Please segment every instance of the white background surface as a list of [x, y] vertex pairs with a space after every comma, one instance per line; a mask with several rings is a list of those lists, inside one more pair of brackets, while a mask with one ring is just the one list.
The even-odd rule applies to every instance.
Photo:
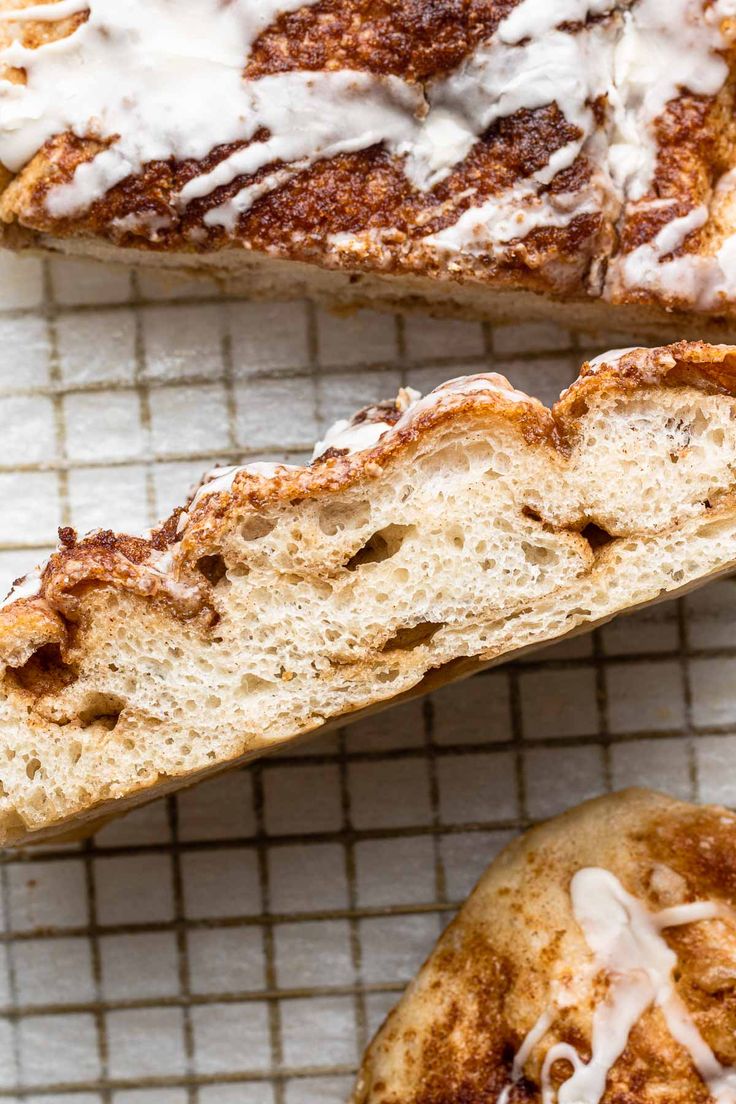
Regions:
[[[736, 803], [735, 585], [723, 580], [702, 591], [395, 710], [147, 808], [109, 826], [90, 843], [0, 856], [0, 1104], [344, 1104], [361, 1049], [487, 862], [519, 828], [605, 789], [641, 782], [690, 798]], [[0, 590], [49, 551], [58, 525], [141, 530], [166, 514], [212, 462], [254, 457], [301, 459], [330, 422], [407, 384], [425, 391], [451, 376], [492, 367], [549, 402], [574, 377], [585, 354], [632, 343], [631, 335], [591, 335], [581, 340], [549, 325], [486, 326], [359, 313], [343, 319], [301, 303], [257, 304], [223, 300], [208, 284], [174, 284], [92, 265], [0, 257]]]

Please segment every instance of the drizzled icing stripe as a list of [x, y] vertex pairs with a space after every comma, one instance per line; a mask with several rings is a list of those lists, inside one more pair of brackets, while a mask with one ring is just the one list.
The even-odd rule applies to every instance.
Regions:
[[24, 23], [36, 21], [49, 22], [58, 22], [70, 17], [80, 14], [88, 10], [88, 0], [56, 0], [52, 3], [36, 5], [25, 8], [0, 12], [0, 22]]
[[[684, 245], [690, 235], [703, 228], [709, 220], [710, 212], [706, 205], [698, 205], [685, 215], [674, 218], [662, 228], [652, 241], [639, 246], [631, 252], [619, 258], [610, 275], [610, 287], [615, 290], [618, 281], [625, 287], [661, 294], [671, 299], [687, 302], [705, 310], [716, 307], [723, 300], [733, 296], [736, 286], [736, 235], [727, 236], [713, 253], [686, 253], [680, 256], [669, 257]], [[731, 203], [736, 196], [736, 170], [731, 170], [720, 181], [715, 190], [714, 203], [717, 208], [725, 201]]]
[[14, 583], [8, 593], [0, 602], [0, 610], [14, 602], [23, 599], [35, 597], [40, 592], [41, 584], [42, 567], [36, 567], [27, 574]]
[[[686, 87], [702, 95], [715, 95], [727, 77], [719, 20], [733, 8], [734, 0], [717, 0], [704, 11], [703, 0], [639, 0], [630, 6], [622, 0], [522, 0], [479, 47], [448, 77], [424, 87], [399, 78], [352, 71], [285, 72], [245, 81], [242, 74], [253, 43], [278, 15], [312, 4], [317, 0], [203, 0], [59, 0], [18, 13], [3, 13], [10, 26], [33, 17], [53, 21], [84, 10], [89, 18], [67, 37], [29, 50], [17, 40], [0, 53], [0, 62], [27, 71], [26, 86], [0, 80], [0, 162], [18, 173], [51, 136], [66, 132], [99, 139], [106, 147], [76, 170], [70, 183], [51, 188], [45, 202], [53, 217], [76, 217], [118, 183], [153, 160], [203, 160], [216, 146], [250, 143], [189, 182], [175, 199], [176, 209], [276, 162], [281, 167], [256, 185], [248, 185], [206, 214], [206, 222], [233, 231], [254, 200], [321, 158], [380, 144], [402, 160], [408, 178], [420, 190], [429, 190], [465, 158], [480, 135], [499, 118], [555, 103], [580, 136], [553, 155], [548, 166], [501, 196], [466, 211], [449, 230], [428, 239], [428, 245], [445, 250], [499, 248], [539, 226], [562, 226], [602, 204], [601, 194], [645, 194], [657, 154], [651, 126], [668, 101]], [[576, 195], [549, 197], [542, 189], [584, 150], [599, 163], [600, 179]], [[601, 145], [592, 104], [606, 95], [613, 116], [610, 151]], [[261, 128], [270, 132], [264, 141], [252, 141]]]
[[[715, 1104], [736, 1104], [736, 1070], [723, 1067], [699, 1032], [691, 1014], [676, 992], [673, 975], [678, 959], [661, 934], [667, 928], [716, 919], [736, 919], [728, 906], [708, 901], [686, 904], [652, 913], [635, 897], [627, 892], [611, 871], [600, 868], [583, 868], [574, 875], [570, 889], [574, 916], [585, 937], [597, 972], [605, 972], [610, 982], [605, 998], [597, 1004], [593, 1013], [590, 1060], [584, 1061], [572, 1045], [557, 1042], [547, 1050], [542, 1067], [542, 1104], [599, 1104], [605, 1093], [608, 1075], [626, 1047], [632, 1029], [649, 1008], [659, 1007], [671, 1035], [688, 1053]], [[546, 1009], [524, 1040], [512, 1068], [512, 1082], [499, 1096], [496, 1104], [509, 1104], [514, 1082], [519, 1080], [532, 1050], [544, 1039], [554, 1023], [555, 1006]], [[551, 1077], [552, 1065], [563, 1060], [571, 1064], [574, 1072], [555, 1093]]]
[[[392, 153], [405, 158], [406, 173], [418, 188], [432, 187], [466, 156], [479, 135], [500, 117], [556, 101], [574, 125], [590, 126], [589, 75], [582, 85], [578, 77], [576, 36], [555, 30], [558, 20], [540, 0], [523, 0], [488, 46], [477, 51], [454, 75], [430, 88], [428, 103], [420, 85], [362, 72], [287, 72], [245, 82], [240, 74], [253, 42], [279, 13], [304, 6], [299, 0], [277, 0], [266, 5], [245, 0], [213, 5], [213, 0], [189, 0], [184, 12], [171, 0], [131, 0], [123, 8], [114, 0], [90, 0], [88, 20], [67, 38], [30, 51], [16, 42], [1, 55], [8, 64], [27, 70], [27, 89], [12, 84], [6, 91], [9, 103], [0, 105], [0, 160], [17, 172], [51, 135], [65, 131], [88, 136], [90, 119], [99, 120], [100, 136], [121, 135], [91, 161], [77, 169], [72, 183], [52, 189], [46, 204], [55, 217], [76, 216], [115, 184], [150, 161], [160, 159], [202, 159], [213, 147], [238, 141], [251, 143], [187, 184], [176, 199], [180, 207], [275, 161], [287, 164], [269, 182], [246, 188], [205, 216], [208, 223], [234, 229], [237, 219], [265, 189], [277, 186], [314, 160], [383, 143]], [[582, 20], [611, 7], [611, 0], [568, 0], [559, 17]], [[270, 132], [266, 141], [250, 141], [261, 128]], [[538, 33], [532, 42], [520, 44], [534, 24]], [[564, 156], [569, 164], [578, 153], [577, 142]], [[30, 100], [33, 110], [24, 112], [23, 100]], [[60, 104], [58, 87], [68, 92]]]

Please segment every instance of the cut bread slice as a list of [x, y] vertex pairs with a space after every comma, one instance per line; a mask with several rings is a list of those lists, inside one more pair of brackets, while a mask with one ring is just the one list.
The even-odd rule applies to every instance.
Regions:
[[554, 317], [574, 326], [638, 327], [683, 335], [724, 332], [736, 313], [736, 193], [733, 71], [736, 24], [732, 0], [440, 0], [432, 4], [346, 0], [194, 0], [183, 10], [169, 0], [0, 0], [0, 240], [10, 248], [53, 251], [214, 275], [234, 289], [258, 296], [308, 295], [337, 304], [369, 304], [490, 318]]
[[726, 572], [736, 564], [736, 348], [683, 343], [668, 347], [617, 352], [591, 364], [551, 411], [492, 373], [451, 381], [424, 398], [403, 390], [396, 401], [367, 409], [329, 433], [306, 468], [258, 464], [214, 472], [187, 504], [147, 538], [97, 532], [80, 541], [72, 530], [60, 530], [61, 547], [40, 572], [19, 583], [0, 611], [0, 658], [3, 674], [0, 714], [0, 836], [6, 843], [43, 838], [257, 755], [351, 715], [427, 689]]
[[644, 790], [632, 790], [586, 803], [516, 840], [495, 860], [367, 1052], [351, 1104], [641, 1104], [729, 1104], [736, 1096], [736, 816], [722, 808], [695, 806]]

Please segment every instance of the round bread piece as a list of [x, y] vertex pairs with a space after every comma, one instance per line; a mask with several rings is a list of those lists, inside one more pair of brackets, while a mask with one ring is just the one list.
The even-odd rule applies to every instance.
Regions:
[[736, 816], [721, 807], [691, 805], [647, 790], [634, 789], [590, 801], [528, 832], [504, 850], [487, 872], [367, 1051], [351, 1104], [714, 1104], [728, 1104], [736, 1098]]

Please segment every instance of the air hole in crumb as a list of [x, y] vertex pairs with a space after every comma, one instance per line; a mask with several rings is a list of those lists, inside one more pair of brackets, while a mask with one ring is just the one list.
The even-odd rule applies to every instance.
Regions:
[[214, 587], [224, 578], [227, 569], [224, 558], [219, 554], [214, 554], [201, 557], [197, 562], [197, 567], [200, 572], [210, 584]]
[[96, 724], [109, 731], [114, 730], [118, 722], [125, 704], [123, 700], [116, 695], [94, 692], [86, 697], [84, 705], [79, 712], [79, 723], [82, 728], [87, 728]]
[[240, 692], [245, 695], [251, 694], [273, 686], [273, 684], [255, 674], [247, 673], [241, 677], [240, 684]]
[[29, 779], [33, 780], [41, 767], [40, 759], [36, 758], [31, 758], [26, 765], [26, 773]]
[[241, 535], [245, 541], [250, 541], [259, 540], [271, 533], [275, 527], [275, 522], [260, 515], [257, 515], [250, 518], [246, 519], [241, 528]]
[[37, 649], [21, 667], [7, 668], [7, 676], [21, 689], [37, 696], [45, 694], [57, 693], [74, 682], [78, 676], [76, 669], [62, 659], [60, 645], [50, 642]]
[[541, 523], [543, 520], [540, 514], [533, 508], [527, 505], [522, 508], [522, 515], [528, 518]]
[[428, 475], [433, 474], [444, 475], [448, 473], [459, 473], [468, 471], [470, 467], [470, 459], [468, 450], [465, 446], [458, 444], [448, 444], [424, 459], [422, 463], [423, 472]]
[[437, 623], [428, 621], [399, 629], [393, 637], [386, 641], [381, 650], [383, 653], [397, 650], [409, 651], [429, 642], [439, 630], [443, 627], [443, 623]]
[[318, 516], [318, 523], [321, 530], [326, 536], [334, 536], [337, 532], [348, 529], [358, 529], [368, 524], [371, 514], [370, 502], [362, 499], [357, 501], [340, 502], [330, 503], [321, 509]]
[[348, 571], [353, 571], [362, 566], [369, 564], [382, 562], [394, 556], [400, 549], [407, 533], [411, 531], [412, 526], [396, 525], [391, 525], [373, 534], [369, 539], [347, 562], [345, 566]]
[[557, 555], [554, 549], [540, 545], [531, 544], [523, 540], [521, 547], [527, 562], [536, 565], [543, 565], [557, 562]]
[[581, 532], [581, 536], [585, 538], [594, 552], [611, 543], [615, 538], [604, 529], [593, 523], [589, 523]]
[[454, 527], [448, 531], [447, 538], [457, 549], [462, 550], [465, 544], [465, 537], [463, 531], [458, 527]]

